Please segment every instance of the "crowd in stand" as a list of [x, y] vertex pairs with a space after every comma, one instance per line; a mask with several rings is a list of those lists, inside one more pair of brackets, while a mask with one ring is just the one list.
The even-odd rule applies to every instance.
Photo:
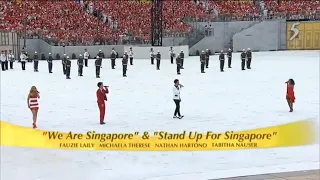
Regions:
[[[115, 0], [106, 0], [82, 1], [79, 3], [70, 0], [66, 1], [34, 1], [29, 0], [15, 1], [0, 1], [0, 22], [0, 31], [15, 31], [26, 35], [30, 37], [42, 37], [58, 44], [75, 45], [86, 44], [84, 45], [101, 44], [115, 44], [120, 43], [124, 40], [126, 36], [134, 37], [146, 43], [150, 38], [151, 20], [150, 15], [151, 3], [146, 0], [142, 2], [138, 0], [127, 0], [123, 1]], [[320, 7], [319, 0], [292, 0], [288, 1], [284, 0], [233, 0], [229, 1], [197, 0], [187, 0], [181, 1], [169, 0], [165, 0], [163, 6], [163, 33], [167, 36], [185, 36], [192, 31], [192, 27], [185, 20], [201, 21], [205, 22], [209, 21], [226, 20], [251, 20], [263, 18], [270, 18], [275, 19], [279, 18], [296, 19], [309, 18], [316, 19], [320, 19]]]

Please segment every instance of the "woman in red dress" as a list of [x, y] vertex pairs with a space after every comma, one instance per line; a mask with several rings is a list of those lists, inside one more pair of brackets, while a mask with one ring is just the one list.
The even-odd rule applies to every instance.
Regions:
[[295, 101], [294, 89], [295, 83], [293, 79], [289, 79], [286, 83], [287, 85], [287, 89], [286, 98], [288, 105], [290, 109], [289, 113], [290, 112], [294, 111], [293, 110], [293, 104]]
[[100, 114], [100, 123], [101, 125], [105, 124], [104, 120], [106, 107], [105, 106], [105, 101], [107, 101], [107, 96], [105, 95], [109, 93], [108, 86], [104, 86], [102, 82], [100, 82], [96, 85], [100, 88], [96, 91], [97, 101], [98, 105]]
[[28, 108], [31, 110], [33, 117], [33, 128], [37, 128], [36, 124], [37, 120], [37, 117], [39, 106], [38, 100], [40, 97], [39, 93], [36, 87], [34, 86], [32, 86], [29, 93], [27, 100], [28, 104]]

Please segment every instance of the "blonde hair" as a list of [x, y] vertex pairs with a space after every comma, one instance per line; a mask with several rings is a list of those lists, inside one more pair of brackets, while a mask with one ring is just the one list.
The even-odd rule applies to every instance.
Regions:
[[37, 86], [32, 86], [29, 92], [29, 96], [32, 95], [38, 95], [39, 92], [38, 91], [36, 87]]

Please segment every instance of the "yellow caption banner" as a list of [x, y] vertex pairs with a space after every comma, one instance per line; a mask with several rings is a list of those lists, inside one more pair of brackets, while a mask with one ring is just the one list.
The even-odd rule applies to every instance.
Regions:
[[320, 50], [320, 21], [314, 21], [312, 22], [288, 22], [287, 25], [287, 49], [292, 50]]
[[92, 150], [106, 150], [129, 151], [191, 151], [250, 149], [259, 148], [284, 147], [308, 145], [318, 143], [319, 132], [316, 123], [310, 119], [281, 125], [258, 129], [238, 132], [228, 131], [221, 133], [217, 133], [210, 131], [205, 132], [189, 131], [185, 131], [178, 133], [167, 132], [165, 131], [151, 132], [113, 133], [105, 133], [93, 131], [89, 131], [84, 134], [73, 132], [69, 132], [65, 133], [56, 131], [49, 131], [37, 130], [15, 125], [1, 121], [1, 146], [8, 146], [42, 148], [73, 149]]

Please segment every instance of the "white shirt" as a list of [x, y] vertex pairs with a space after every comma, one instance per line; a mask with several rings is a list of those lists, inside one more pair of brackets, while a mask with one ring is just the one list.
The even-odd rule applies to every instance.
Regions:
[[88, 59], [89, 58], [89, 54], [90, 53], [86, 52], [84, 54], [84, 59]]
[[181, 88], [179, 85], [178, 87], [174, 86], [173, 89], [173, 99], [176, 100], [180, 100], [181, 98], [180, 96]]
[[150, 51], [150, 57], [154, 57], [154, 51]]
[[26, 56], [25, 54], [21, 54], [20, 56], [20, 60], [23, 62], [25, 62], [27, 57]]
[[132, 57], [133, 59], [133, 53], [134, 55], [133, 51], [130, 50], [129, 53], [129, 57]]
[[3, 54], [1, 54], [0, 57], [1, 62], [5, 62], [6, 60], [6, 56]]

